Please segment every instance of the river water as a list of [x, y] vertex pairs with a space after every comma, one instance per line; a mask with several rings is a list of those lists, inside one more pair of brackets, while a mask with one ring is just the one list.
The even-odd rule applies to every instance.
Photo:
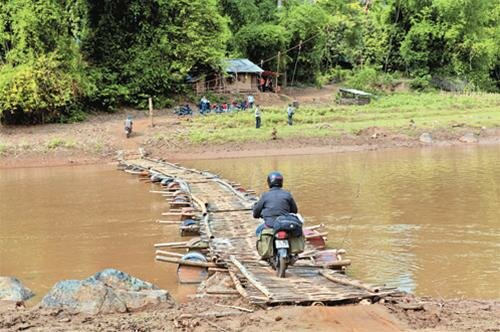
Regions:
[[[500, 298], [500, 147], [464, 147], [466, 148], [389, 150], [341, 154], [186, 161], [185, 165], [212, 171], [260, 192], [265, 191], [265, 176], [271, 170], [278, 169], [285, 175], [285, 188], [292, 192], [308, 224], [324, 223], [329, 232], [328, 246], [347, 249], [346, 258], [353, 260], [349, 274], [369, 282], [383, 283], [422, 295], [447, 298]], [[150, 194], [151, 185], [139, 182], [136, 177], [115, 170], [114, 165], [94, 166], [0, 169], [0, 275], [15, 275], [38, 294], [36, 301], [58, 280], [84, 278], [104, 268], [114, 267], [170, 290], [177, 299], [184, 300], [194, 287], [177, 285], [174, 265], [154, 262], [153, 243], [180, 240], [177, 228], [153, 223], [169, 207], [159, 195]]]

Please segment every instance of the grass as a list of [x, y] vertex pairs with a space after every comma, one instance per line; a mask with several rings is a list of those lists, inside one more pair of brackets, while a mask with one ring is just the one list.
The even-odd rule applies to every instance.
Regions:
[[367, 105], [359, 106], [345, 106], [333, 104], [325, 107], [300, 107], [294, 116], [294, 125], [289, 127], [286, 123], [286, 113], [285, 108], [266, 107], [262, 108], [262, 129], [255, 129], [255, 120], [252, 110], [230, 114], [211, 114], [205, 117], [197, 116], [188, 124], [189, 132], [187, 136], [188, 140], [193, 143], [209, 142], [213, 143], [255, 141], [269, 140], [272, 128], [276, 128], [280, 138], [305, 137], [334, 137], [346, 133], [356, 133], [366, 128], [373, 127], [379, 127], [403, 133], [411, 133], [410, 120], [415, 123], [417, 130], [451, 129], [451, 125], [459, 123], [469, 127], [500, 127], [500, 94], [484, 94], [462, 95], [438, 93], [417, 94], [413, 93], [405, 93], [382, 97]]
[[60, 147], [67, 148], [72, 148], [76, 146], [76, 143], [72, 140], [61, 138], [55, 137], [46, 142], [46, 148], [50, 150], [52, 150]]
[[9, 145], [2, 143], [0, 143], [0, 155], [2, 155], [8, 152], [9, 148]]

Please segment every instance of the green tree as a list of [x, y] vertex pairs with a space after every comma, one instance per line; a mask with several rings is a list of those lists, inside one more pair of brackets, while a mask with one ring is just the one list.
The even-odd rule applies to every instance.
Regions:
[[134, 105], [140, 104], [146, 95], [152, 95], [158, 98], [185, 91], [184, 79], [189, 72], [205, 71], [218, 66], [224, 55], [229, 34], [226, 20], [217, 12], [217, 4], [215, 0], [198, 1], [170, 0], [107, 0], [103, 1], [89, 1], [89, 38], [83, 41], [84, 56], [100, 70], [95, 75], [101, 88], [93, 99], [97, 103], [105, 101], [117, 104], [128, 103]]
[[498, 44], [495, 44], [495, 30], [499, 23], [498, 12], [499, 2], [480, 0], [436, 0], [432, 1], [392, 0], [385, 8], [386, 24], [394, 26], [390, 32], [390, 52], [387, 63], [388, 67], [404, 71], [417, 76], [432, 74], [458, 76], [469, 82], [472, 87], [486, 87], [490, 85], [490, 72], [494, 68], [498, 58]]
[[74, 3], [69, 3], [66, 8], [62, 2], [52, 0], [44, 1], [12, 0], [14, 1], [2, 1], [0, 8], [0, 109], [2, 121], [15, 123], [22, 122], [51, 121], [58, 120], [58, 115], [69, 113], [78, 102], [88, 86], [83, 78], [84, 65], [81, 59], [78, 46], [74, 37], [68, 27], [72, 22], [71, 14]]

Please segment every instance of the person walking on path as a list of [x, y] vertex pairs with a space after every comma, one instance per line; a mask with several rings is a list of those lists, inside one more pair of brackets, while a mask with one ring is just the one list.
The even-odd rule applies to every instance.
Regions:
[[294, 109], [291, 104], [289, 104], [287, 110], [288, 122], [288, 124], [290, 127], [293, 123], [293, 119]]
[[248, 96], [247, 100], [248, 102], [249, 108], [253, 108], [255, 100], [253, 95], [251, 94], [249, 95]]
[[256, 105], [255, 112], [255, 122], [257, 130], [261, 125], [261, 113], [259, 105]]

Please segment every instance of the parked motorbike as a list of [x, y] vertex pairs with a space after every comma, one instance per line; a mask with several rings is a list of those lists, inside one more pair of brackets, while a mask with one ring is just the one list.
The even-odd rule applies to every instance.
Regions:
[[131, 126], [127, 126], [123, 129], [125, 129], [126, 138], [129, 138], [131, 135], [132, 131], [132, 127]]
[[264, 229], [261, 234], [257, 242], [257, 250], [262, 257], [267, 260], [272, 267], [277, 271], [277, 277], [284, 278], [288, 266], [292, 265], [297, 261], [299, 253], [303, 252], [305, 244], [302, 228], [302, 222], [299, 217], [293, 214], [283, 216], [279, 217], [275, 220], [273, 228]]

